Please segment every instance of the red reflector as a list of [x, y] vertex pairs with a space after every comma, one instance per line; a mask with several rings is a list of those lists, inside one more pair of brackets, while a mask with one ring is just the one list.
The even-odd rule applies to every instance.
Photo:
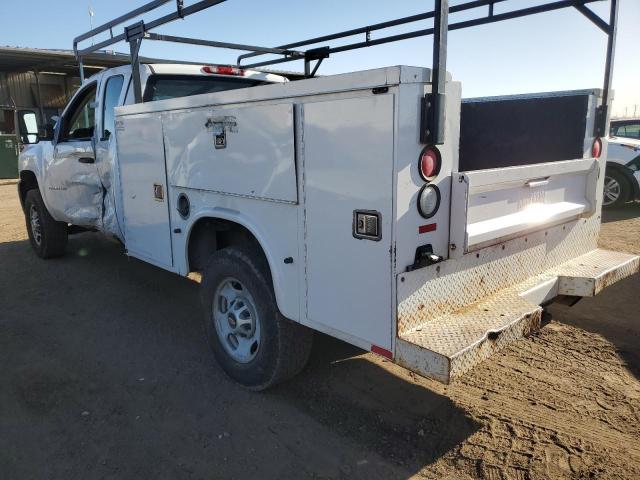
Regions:
[[371, 348], [371, 352], [378, 354], [389, 359], [393, 359], [393, 355], [392, 352], [372, 344]]
[[436, 230], [437, 226], [436, 222], [431, 224], [428, 224], [420, 226], [419, 229], [419, 234], [421, 234], [431, 232]]
[[426, 147], [422, 152], [420, 158], [420, 162], [419, 166], [421, 175], [423, 179], [428, 180], [438, 174], [440, 170], [441, 161], [439, 151], [434, 147]]
[[202, 73], [214, 74], [223, 75], [244, 76], [246, 72], [242, 69], [230, 66], [204, 66], [200, 69]]
[[592, 150], [592, 157], [595, 158], [599, 158], [602, 152], [602, 142], [600, 138], [596, 138], [593, 143]]

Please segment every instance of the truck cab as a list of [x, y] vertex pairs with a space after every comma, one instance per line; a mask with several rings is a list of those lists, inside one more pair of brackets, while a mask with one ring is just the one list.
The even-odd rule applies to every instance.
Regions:
[[[27, 191], [35, 185], [46, 186], [40, 190], [43, 202], [49, 212], [57, 221], [80, 227], [99, 230], [124, 240], [119, 225], [119, 200], [113, 189], [118, 182], [118, 172], [115, 166], [116, 146], [114, 108], [134, 103], [131, 65], [105, 70], [85, 80], [69, 102], [50, 134], [33, 139], [35, 143], [29, 144], [20, 155], [20, 197], [23, 204]], [[266, 84], [287, 82], [286, 78], [278, 75], [226, 66], [209, 65], [161, 64], [145, 64], [139, 69], [145, 102], [224, 91]]]

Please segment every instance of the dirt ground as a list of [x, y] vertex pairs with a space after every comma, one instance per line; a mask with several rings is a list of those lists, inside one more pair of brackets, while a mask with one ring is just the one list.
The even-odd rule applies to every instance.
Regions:
[[[0, 479], [148, 479], [385, 478], [482, 479], [640, 478], [640, 276], [636, 275], [571, 308], [559, 305], [550, 308], [552, 319], [539, 333], [520, 341], [482, 364], [459, 382], [447, 387], [414, 375], [382, 359], [325, 336], [317, 335], [309, 367], [293, 381], [263, 394], [249, 393], [227, 379], [215, 364], [204, 337], [195, 283], [124, 256], [119, 245], [90, 232], [71, 237], [66, 257], [43, 262], [30, 251], [14, 184], [0, 187]], [[640, 254], [640, 204], [606, 215], [601, 245]]]

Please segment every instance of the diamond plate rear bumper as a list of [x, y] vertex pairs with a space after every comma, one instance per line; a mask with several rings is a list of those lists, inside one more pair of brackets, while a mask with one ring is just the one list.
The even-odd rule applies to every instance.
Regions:
[[[429, 315], [420, 297], [425, 288], [417, 289], [414, 293], [418, 298], [408, 297], [404, 300], [412, 305], [419, 303], [418, 307], [411, 317], [410, 328], [399, 331], [396, 344], [395, 361], [416, 373], [447, 383], [457, 376], [462, 374], [506, 345], [540, 328], [542, 308], [538, 305], [560, 295], [581, 296], [593, 296], [608, 286], [640, 270], [640, 257], [617, 252], [595, 249], [502, 290], [470, 305], [434, 317]], [[417, 319], [422, 310], [422, 322]], [[397, 324], [403, 325], [400, 317]], [[440, 277], [433, 283], [435, 287]]]

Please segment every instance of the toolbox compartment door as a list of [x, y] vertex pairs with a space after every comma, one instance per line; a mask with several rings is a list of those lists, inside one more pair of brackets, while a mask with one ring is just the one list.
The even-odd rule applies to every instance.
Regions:
[[[170, 233], [169, 204], [164, 153], [161, 116], [157, 114], [143, 114], [132, 116], [124, 116], [119, 118], [116, 126], [118, 142], [118, 161], [120, 172], [124, 225], [125, 246], [128, 254], [158, 266], [172, 270], [173, 262]], [[128, 148], [119, 148], [125, 144]]]
[[202, 108], [196, 110], [168, 112], [164, 114], [164, 125], [169, 182], [172, 186], [202, 190], [252, 198], [297, 203], [297, 193], [294, 146], [294, 108], [292, 104], [272, 104], [253, 106], [221, 106]]
[[[325, 325], [329, 334], [333, 330], [342, 332], [365, 343], [370, 343], [390, 350], [392, 334], [392, 277], [391, 248], [394, 119], [394, 94], [383, 95], [309, 103], [304, 104], [304, 166], [306, 270], [307, 292], [307, 318], [313, 322]], [[378, 218], [379, 238], [359, 238], [354, 229], [354, 214], [359, 210]]]

